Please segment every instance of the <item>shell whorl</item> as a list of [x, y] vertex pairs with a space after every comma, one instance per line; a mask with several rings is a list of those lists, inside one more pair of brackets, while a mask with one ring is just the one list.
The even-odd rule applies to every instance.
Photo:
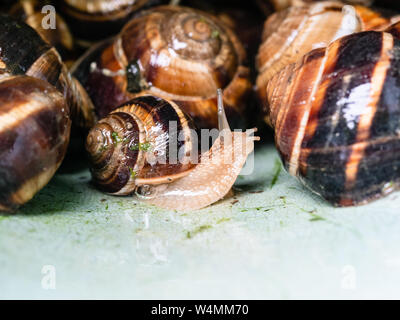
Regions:
[[387, 194], [397, 188], [400, 183], [399, 133], [400, 103], [399, 67], [400, 63], [400, 41], [388, 33], [370, 31], [347, 36], [335, 41], [325, 49], [317, 49], [305, 55], [303, 59], [285, 69], [272, 80], [268, 88], [270, 121], [275, 127], [276, 143], [286, 167], [291, 174], [296, 175], [312, 190], [335, 205], [343, 206], [363, 204]]
[[55, 88], [45, 81], [25, 76], [9, 76], [0, 79], [0, 211], [12, 211], [28, 201], [42, 188], [48, 183], [60, 165], [65, 155], [69, 141], [71, 123], [65, 99]]
[[89, 93], [96, 107], [96, 111], [99, 117], [104, 117], [118, 105], [142, 94], [154, 94], [175, 102], [194, 119], [200, 128], [212, 128], [217, 126], [217, 105], [216, 92], [218, 88], [224, 88], [224, 98], [228, 114], [240, 114], [245, 106], [245, 100], [251, 89], [248, 68], [244, 66], [245, 52], [237, 37], [214, 17], [208, 14], [189, 8], [170, 6], [162, 6], [143, 12], [126, 24], [118, 37], [110, 44], [105, 44], [87, 56], [76, 69], [77, 76]]
[[[193, 126], [190, 119], [183, 113], [176, 104], [154, 96], [141, 96], [130, 101], [115, 110], [96, 124], [89, 133], [86, 143], [86, 148], [89, 155], [94, 183], [105, 192], [120, 195], [132, 194], [138, 186], [166, 183], [169, 183], [187, 174], [193, 167], [189, 160], [192, 155], [192, 132]], [[171, 149], [171, 145], [176, 146], [175, 150]]]
[[[198, 98], [206, 98], [215, 97], [216, 89], [226, 87], [232, 79], [239, 64], [244, 58], [244, 52], [238, 41], [227, 29], [212, 16], [189, 8], [163, 7], [149, 11], [138, 19], [134, 19], [126, 25], [121, 34], [121, 44], [127, 62], [139, 61], [146, 81], [172, 97], [176, 96]], [[142, 43], [137, 46], [139, 39]]]

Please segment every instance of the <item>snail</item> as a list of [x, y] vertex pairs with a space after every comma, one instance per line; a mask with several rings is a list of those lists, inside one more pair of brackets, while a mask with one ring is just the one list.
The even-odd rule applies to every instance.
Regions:
[[399, 133], [400, 129], [400, 41], [388, 32], [369, 31], [345, 36], [333, 42], [326, 48], [314, 49], [294, 64], [288, 65], [268, 83], [268, 117], [276, 135], [276, 144], [286, 168], [293, 175], [297, 177], [310, 189], [336, 206], [346, 206], [361, 205], [380, 198], [399, 188], [400, 181]]
[[[63, 58], [64, 62], [67, 59], [72, 59], [74, 51], [74, 41], [68, 26], [61, 16], [55, 13], [54, 21], [55, 25], [53, 29], [50, 24], [51, 21], [47, 18], [50, 11], [46, 9], [46, 1], [32, 0], [19, 0], [11, 9], [9, 12], [10, 15], [22, 20], [38, 32], [41, 37], [52, 46], [56, 48]], [[44, 23], [49, 24], [49, 26], [44, 26]]]
[[85, 109], [77, 109], [85, 105], [85, 94], [78, 82], [74, 82], [60, 58], [56, 50], [47, 43], [29, 26], [4, 15], [0, 15], [0, 211], [13, 211], [28, 201], [47, 184], [61, 163], [65, 155], [70, 137], [71, 120], [87, 120]]
[[60, 11], [65, 17], [68, 23], [71, 27], [75, 35], [79, 38], [80, 42], [84, 46], [89, 46], [92, 41], [102, 40], [111, 36], [119, 32], [123, 25], [137, 12], [147, 7], [158, 4], [162, 1], [160, 0], [63, 0], [58, 4]]
[[43, 40], [36, 31], [24, 23], [16, 20], [6, 15], [0, 15], [0, 59], [2, 63], [0, 67], [4, 72], [13, 75], [25, 75], [47, 81], [61, 92], [67, 101], [70, 111], [70, 115], [76, 125], [80, 127], [89, 128], [95, 123], [95, 117], [92, 102], [85, 91], [77, 80], [71, 77], [66, 67], [62, 62], [61, 58], [56, 49]]
[[146, 95], [134, 98], [113, 111], [94, 126], [87, 137], [86, 148], [89, 155], [94, 183], [103, 191], [117, 195], [129, 195], [136, 192], [144, 200], [159, 207], [173, 210], [186, 211], [203, 208], [221, 199], [229, 192], [248, 156], [253, 151], [254, 141], [259, 139], [253, 136], [254, 129], [244, 132], [231, 132], [223, 107], [222, 93], [220, 91], [218, 101], [219, 135], [210, 149], [199, 156], [196, 139], [193, 134], [194, 126], [189, 116], [184, 113], [176, 103], [156, 96]]
[[102, 43], [88, 52], [73, 68], [74, 74], [88, 92], [95, 106], [98, 117], [102, 118], [116, 107], [138, 95], [148, 94], [157, 95], [177, 103], [182, 110], [192, 117], [198, 128], [217, 128], [217, 98], [215, 92], [220, 87], [224, 89], [224, 101], [229, 120], [242, 120], [241, 116], [246, 103], [246, 98], [251, 92], [251, 83], [249, 77], [249, 70], [245, 65], [245, 51], [234, 33], [209, 14], [193, 9], [174, 6], [161, 6], [144, 12], [128, 22], [117, 37]]
[[362, 31], [373, 30], [384, 30], [392, 22], [374, 11], [365, 7], [344, 5], [343, 3], [334, 1], [323, 1], [314, 3], [302, 3], [280, 12], [276, 13], [267, 19], [265, 23], [262, 41], [257, 57], [257, 65], [259, 72], [256, 83], [258, 94], [262, 102], [266, 100], [266, 87], [269, 80], [284, 67], [289, 64], [295, 62], [305, 54], [314, 49], [326, 47], [331, 42], [343, 36]]

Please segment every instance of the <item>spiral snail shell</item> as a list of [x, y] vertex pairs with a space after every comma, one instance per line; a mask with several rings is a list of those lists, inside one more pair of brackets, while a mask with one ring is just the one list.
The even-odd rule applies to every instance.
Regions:
[[126, 24], [121, 33], [113, 40], [104, 43], [87, 54], [76, 66], [74, 73], [87, 90], [94, 104], [99, 118], [104, 117], [117, 106], [139, 95], [147, 94], [160, 96], [177, 104], [186, 113], [193, 118], [198, 128], [217, 128], [217, 101], [216, 92], [218, 88], [224, 88], [224, 100], [228, 116], [232, 119], [238, 119], [244, 108], [246, 97], [251, 91], [248, 68], [244, 66], [245, 52], [237, 37], [213, 16], [194, 9], [172, 6], [162, 6], [143, 12]]
[[[191, 132], [194, 128], [192, 121], [182, 112], [176, 104], [153, 96], [140, 96], [119, 107], [97, 123], [91, 130], [87, 138], [86, 146], [92, 166], [93, 182], [103, 191], [118, 195], [124, 195], [131, 194], [135, 189], [135, 185], [148, 185], [164, 183], [174, 181], [194, 167], [187, 161], [178, 161], [178, 154], [169, 149], [171, 136], [177, 138], [180, 131], [184, 135], [177, 144], [176, 151], [183, 150], [183, 157], [188, 157], [187, 153], [192, 150]], [[171, 157], [175, 157], [176, 161], [172, 161]], [[163, 161], [159, 161], [164, 157]]]
[[288, 66], [270, 81], [267, 88], [269, 105], [268, 112], [270, 122], [275, 129], [277, 146], [288, 171], [299, 178], [307, 187], [338, 207], [364, 204], [388, 194], [398, 188], [400, 184], [399, 134], [400, 130], [400, 41], [390, 33], [369, 31], [346, 36], [335, 41], [327, 47], [311, 51], [296, 63]]
[[266, 87], [269, 80], [278, 72], [287, 65], [295, 62], [307, 53], [316, 48], [324, 48], [333, 41], [343, 36], [362, 31], [373, 30], [385, 30], [392, 21], [383, 17], [378, 13], [368, 8], [361, 6], [351, 6], [335, 1], [322, 1], [313, 3], [303, 3], [274, 14], [266, 20], [261, 45], [257, 57], [257, 65], [259, 72], [257, 79], [257, 91], [261, 101], [266, 101]]
[[[211, 149], [202, 154], [199, 159], [196, 140], [193, 135], [193, 124], [188, 116], [174, 102], [150, 95], [137, 97], [113, 111], [106, 117], [98, 122], [88, 135], [86, 146], [90, 159], [93, 181], [103, 191], [118, 195], [127, 195], [137, 192], [148, 202], [163, 208], [184, 211], [199, 209], [207, 206], [223, 198], [230, 190], [254, 145], [253, 141], [259, 139], [248, 133], [231, 132], [224, 112], [222, 94], [219, 95], [219, 122], [220, 134]], [[170, 146], [177, 143], [173, 151]]]

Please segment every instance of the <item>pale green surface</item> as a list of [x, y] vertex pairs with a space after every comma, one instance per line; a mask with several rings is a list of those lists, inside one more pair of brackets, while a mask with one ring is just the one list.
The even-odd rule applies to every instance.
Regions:
[[[108, 197], [95, 190], [88, 184], [90, 177], [87, 171], [72, 175], [58, 174], [49, 185], [17, 215], [0, 217], [0, 298], [153, 298], [158, 299], [227, 298], [400, 298], [400, 218], [398, 193], [365, 207], [345, 209], [334, 209], [307, 191], [295, 180], [282, 170], [275, 185], [270, 187], [276, 170], [277, 155], [272, 147], [256, 151], [256, 168], [254, 176], [238, 179], [237, 203], [231, 198], [201, 211], [185, 214], [164, 211], [140, 204], [131, 198]], [[41, 285], [43, 265], [55, 265], [57, 275], [56, 290], [43, 290]], [[342, 284], [350, 278], [354, 280], [352, 289]]]

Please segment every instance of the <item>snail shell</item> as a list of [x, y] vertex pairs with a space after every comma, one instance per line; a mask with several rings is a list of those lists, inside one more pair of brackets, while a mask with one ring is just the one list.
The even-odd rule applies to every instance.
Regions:
[[43, 28], [43, 22], [47, 14], [48, 13], [42, 13], [42, 9], [45, 3], [43, 1], [35, 0], [19, 0], [11, 9], [8, 13], [12, 16], [22, 20], [34, 29], [35, 29], [40, 36], [60, 53], [64, 60], [72, 58], [74, 47], [74, 41], [71, 33], [66, 23], [60, 15], [56, 14], [56, 28]]
[[0, 15], [0, 68], [1, 72], [11, 75], [24, 75], [47, 81], [61, 92], [65, 98], [69, 107], [71, 117], [77, 126], [88, 128], [92, 126], [95, 121], [95, 117], [93, 105], [84, 89], [76, 79], [72, 78], [57, 51], [40, 37], [36, 31], [24, 23], [5, 15]]
[[153, 5], [160, 1], [150, 0], [61, 0], [60, 9], [74, 33], [80, 39], [86, 41], [101, 40], [109, 37], [119, 32], [122, 27], [134, 13], [150, 5]]
[[69, 117], [69, 109], [62, 94], [47, 82], [42, 80], [26, 76], [6, 76], [0, 76], [0, 211], [13, 211], [31, 199], [39, 190], [45, 186], [52, 177], [63, 159], [67, 149], [71, 124]]
[[[112, 112], [98, 123], [89, 133], [86, 147], [90, 157], [93, 179], [95, 183], [101, 190], [114, 194], [122, 195], [131, 194], [136, 191], [146, 202], [168, 209], [186, 211], [203, 208], [223, 198], [230, 190], [241, 170], [247, 158], [248, 154], [252, 152], [256, 138], [249, 133], [231, 132], [223, 109], [222, 94], [220, 94], [218, 111], [220, 134], [211, 149], [201, 155], [199, 160], [195, 141], [192, 123], [174, 102], [165, 100], [154, 96], [142, 96], [134, 99]], [[177, 139], [178, 131], [180, 132], [177, 144], [182, 156], [177, 158], [168, 146]], [[149, 159], [156, 159], [164, 155], [165, 162], [154, 161], [150, 162]], [[149, 143], [150, 147], [140, 148], [144, 143]], [[171, 122], [177, 124], [171, 131]], [[118, 142], [114, 140], [118, 135]]]
[[269, 116], [270, 122], [275, 129], [277, 146], [287, 169], [291, 174], [299, 177], [301, 181], [313, 191], [337, 206], [347, 206], [363, 204], [383, 196], [398, 188], [400, 181], [399, 133], [400, 129], [400, 41], [388, 33], [371, 31], [350, 35], [335, 41], [326, 48], [313, 50], [296, 63], [288, 66], [272, 79], [268, 85]]
[[[192, 121], [182, 112], [176, 104], [153, 96], [142, 96], [132, 100], [115, 110], [96, 124], [89, 133], [86, 143], [86, 148], [89, 154], [94, 183], [104, 192], [119, 195], [125, 195], [133, 193], [137, 185], [147, 185], [165, 183], [173, 181], [188, 173], [193, 167], [186, 159], [179, 160], [177, 152], [181, 151], [184, 158], [190, 156], [185, 154], [192, 150], [191, 130], [194, 129]], [[176, 140], [181, 131], [183, 135], [177, 145], [175, 154], [170, 147], [170, 141], [174, 136]], [[175, 157], [174, 162], [171, 157]]]
[[348, 6], [340, 2], [330, 1], [324, 1], [313, 3], [304, 3], [274, 14], [266, 20], [262, 40], [257, 57], [257, 65], [259, 72], [257, 80], [257, 90], [261, 101], [266, 101], [266, 87], [269, 80], [278, 72], [287, 65], [295, 62], [307, 53], [316, 48], [324, 48], [333, 41], [343, 36], [362, 31], [369, 30], [385, 30], [390, 24], [390, 20], [383, 17], [378, 13], [368, 8], [360, 6]]
[[102, 44], [89, 53], [78, 63], [74, 73], [87, 90], [94, 104], [99, 118], [104, 117], [117, 106], [139, 95], [148, 94], [157, 95], [177, 103], [182, 110], [192, 117], [199, 128], [217, 128], [217, 101], [216, 92], [218, 88], [224, 88], [224, 99], [228, 116], [238, 119], [244, 108], [247, 96], [251, 91], [248, 68], [244, 66], [245, 52], [237, 37], [214, 17], [200, 11], [187, 8], [171, 6], [163, 6], [146, 11], [128, 23], [116, 39]]

